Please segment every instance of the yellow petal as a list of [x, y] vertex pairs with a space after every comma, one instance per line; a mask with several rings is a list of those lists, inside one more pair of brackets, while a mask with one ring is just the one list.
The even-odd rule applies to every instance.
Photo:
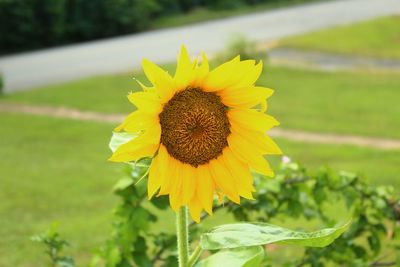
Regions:
[[263, 156], [259, 154], [254, 152], [256, 144], [250, 143], [243, 139], [233, 132], [227, 137], [229, 146], [234, 153], [241, 161], [246, 162], [256, 171], [264, 175], [272, 177], [274, 176], [273, 172], [269, 164], [264, 158]]
[[221, 157], [218, 158], [210, 161], [209, 164], [210, 172], [212, 176], [213, 180], [218, 188], [232, 201], [238, 204], [240, 204], [240, 198], [237, 191], [236, 186], [230, 172], [229, 171], [224, 164], [224, 163], [221, 158]]
[[176, 160], [175, 165], [175, 169], [173, 173], [174, 177], [174, 183], [170, 184], [171, 189], [169, 193], [169, 199], [171, 208], [172, 208], [176, 213], [183, 204], [183, 179], [184, 179], [182, 171], [182, 165], [183, 164]]
[[192, 218], [196, 223], [200, 223], [201, 216], [200, 218], [202, 208], [201, 205], [201, 204], [197, 197], [193, 197], [191, 201], [188, 206], [189, 208], [189, 212]]
[[170, 75], [160, 67], [146, 59], [143, 59], [142, 64], [144, 72], [149, 80], [154, 86], [156, 91], [160, 98], [162, 103], [166, 102], [172, 97], [175, 92], [175, 85], [174, 81]]
[[228, 88], [224, 90], [217, 92], [221, 97], [222, 102], [227, 106], [237, 108], [251, 108], [259, 104], [266, 105], [266, 99], [272, 95], [273, 91], [272, 89], [261, 87], [246, 87], [242, 88]]
[[161, 144], [158, 153], [160, 169], [160, 172], [163, 176], [163, 180], [158, 196], [168, 194], [171, 190], [171, 186], [174, 182], [176, 177], [175, 175], [175, 171], [177, 167], [176, 164], [176, 160], [169, 155], [164, 145]]
[[209, 73], [206, 80], [204, 81], [204, 85], [205, 91], [216, 91], [225, 89], [229, 87], [247, 87], [252, 86], [259, 77], [261, 73], [262, 69], [262, 62], [256, 65], [254, 60], [239, 61], [235, 59], [222, 65]]
[[115, 128], [115, 131], [120, 132], [118, 131], [124, 130], [127, 132], [134, 133], [142, 131], [152, 127], [156, 124], [159, 124], [159, 119], [158, 114], [152, 114], [146, 113], [139, 111], [135, 111], [127, 116], [123, 122], [122, 124]]
[[195, 168], [188, 164], [182, 164], [182, 193], [182, 203], [185, 205], [189, 204], [190, 201], [193, 197], [195, 193], [196, 187], [196, 175], [195, 177], [196, 172]]
[[191, 82], [191, 87], [197, 88], [201, 88], [203, 87], [202, 84], [209, 72], [209, 65], [208, 60], [204, 52], [202, 54], [202, 63], [199, 67], [195, 68], [194, 76]]
[[201, 204], [206, 211], [207, 213], [212, 214], [213, 199], [213, 194], [215, 187], [213, 180], [210, 173], [209, 168], [203, 165], [197, 166], [196, 181], [197, 191], [197, 195]]
[[210, 72], [207, 76], [203, 83], [202, 89], [205, 91], [211, 92], [220, 90], [225, 88], [227, 84], [228, 83], [229, 83], [232, 76], [237, 63], [240, 62], [240, 56], [238, 56], [233, 59], [219, 66]]
[[153, 114], [157, 114], [161, 112], [161, 104], [159, 99], [157, 95], [154, 90], [149, 90], [147, 91], [146, 91], [131, 93], [128, 96], [129, 101], [137, 107], [140, 111], [149, 113]]
[[242, 127], [252, 130], [265, 132], [275, 126], [279, 125], [279, 123], [276, 119], [271, 116], [254, 110], [242, 109], [230, 109], [227, 113], [229, 121], [236, 123]]
[[161, 127], [159, 124], [155, 124], [150, 128], [146, 130], [146, 131], [136, 138], [118, 147], [109, 160], [119, 162], [131, 161], [135, 161], [145, 157], [149, 157], [153, 156], [159, 146], [161, 131]]
[[113, 154], [110, 158], [109, 161], [120, 162], [136, 161], [138, 160], [145, 157], [152, 157], [156, 151], [158, 147], [158, 144], [144, 144], [140, 146], [136, 145], [132, 146], [129, 141], [128, 143], [120, 146]]
[[174, 77], [176, 84], [176, 90], [181, 90], [187, 87], [193, 76], [195, 64], [194, 66], [191, 61], [185, 46], [182, 46], [181, 49], [179, 57], [178, 56], [177, 67], [176, 72]]
[[151, 199], [156, 192], [160, 187], [161, 186], [163, 177], [162, 176], [160, 173], [159, 155], [157, 155], [152, 161], [150, 168], [148, 179], [148, 198]]
[[241, 88], [244, 87], [252, 86], [258, 79], [261, 74], [263, 68], [263, 64], [261, 60], [257, 65], [254, 65], [253, 61], [242, 61], [244, 62], [248, 62], [247, 64], [242, 67], [242, 72], [239, 79], [239, 77], [238, 76], [238, 81], [233, 84], [232, 85], [232, 86]]
[[241, 127], [236, 123], [231, 121], [231, 131], [235, 132], [235, 133], [243, 139], [245, 139], [247, 142], [255, 144], [254, 146], [257, 152], [261, 154], [276, 155], [281, 155], [282, 153], [281, 149], [278, 146], [269, 136], [267, 136], [265, 132], [256, 131], [245, 129]]
[[135, 78], [133, 78], [139, 85], [142, 89], [144, 91], [154, 90], [154, 87], [150, 87], [146, 86], [141, 82], [137, 79]]
[[238, 159], [234, 154], [229, 147], [225, 148], [223, 153], [223, 157], [225, 164], [231, 173], [233, 178], [234, 178], [237, 185], [239, 195], [248, 199], [254, 199], [251, 192], [254, 192], [253, 182], [253, 178], [250, 172], [248, 165]]

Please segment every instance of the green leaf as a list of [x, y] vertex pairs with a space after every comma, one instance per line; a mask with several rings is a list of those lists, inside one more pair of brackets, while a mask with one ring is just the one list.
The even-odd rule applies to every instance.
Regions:
[[139, 135], [137, 134], [135, 134], [123, 132], [113, 132], [113, 134], [110, 141], [109, 146], [113, 153], [116, 149], [123, 144], [124, 144], [134, 139]]
[[225, 250], [220, 251], [214, 254], [202, 261], [195, 265], [195, 267], [219, 267], [223, 266], [236, 267], [255, 267], [260, 266], [262, 261], [264, 257], [264, 251], [263, 247], [259, 246], [255, 246], [253, 247], [248, 247], [240, 248]]
[[62, 267], [75, 267], [75, 265], [74, 260], [70, 257], [62, 257], [64, 258], [57, 259], [56, 262], [57, 266]]
[[318, 231], [306, 233], [304, 232], [295, 231], [269, 224], [263, 223], [244, 223], [230, 224], [219, 226], [201, 236], [201, 247], [206, 250], [212, 250], [228, 248], [233, 248], [263, 245], [273, 243], [295, 244], [297, 245], [313, 247], [324, 247], [330, 244], [345, 231], [347, 230], [350, 224], [350, 220], [349, 222], [340, 227], [323, 229]]
[[114, 186], [113, 189], [114, 192], [117, 191], [123, 190], [130, 186], [134, 183], [133, 179], [129, 177], [126, 177], [119, 180], [118, 181]]
[[108, 266], [117, 266], [117, 265], [121, 260], [121, 254], [118, 248], [119, 247], [114, 247], [109, 253], [107, 259]]

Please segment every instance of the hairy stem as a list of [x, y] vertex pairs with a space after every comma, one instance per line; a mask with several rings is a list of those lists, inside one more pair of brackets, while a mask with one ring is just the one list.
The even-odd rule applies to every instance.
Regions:
[[199, 244], [190, 256], [188, 262], [188, 266], [190, 267], [194, 266], [194, 265], [197, 261], [201, 254], [202, 250], [200, 246]]
[[189, 253], [188, 230], [187, 207], [185, 206], [179, 209], [177, 216], [176, 224], [177, 230], [177, 237], [178, 253], [178, 257], [179, 267], [189, 267], [188, 263]]

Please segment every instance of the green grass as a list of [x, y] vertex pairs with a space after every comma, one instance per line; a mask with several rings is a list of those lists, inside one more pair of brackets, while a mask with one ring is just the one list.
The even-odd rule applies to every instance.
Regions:
[[197, 8], [192, 10], [187, 13], [181, 14], [174, 14], [161, 17], [156, 19], [152, 22], [151, 27], [153, 29], [182, 26], [186, 26], [186, 25], [200, 22], [213, 20], [247, 14], [252, 13], [265, 11], [271, 9], [289, 6], [291, 5], [307, 3], [321, 1], [328, 1], [326, 0], [281, 0], [270, 3], [263, 3], [250, 6], [248, 5], [242, 5], [236, 8], [228, 9], [217, 9]]
[[[0, 266], [43, 266], [46, 258], [42, 252], [42, 247], [29, 241], [29, 237], [44, 230], [54, 221], [60, 221], [60, 233], [74, 245], [68, 252], [78, 257], [78, 266], [83, 266], [89, 259], [92, 251], [104, 242], [109, 235], [111, 220], [111, 212], [116, 200], [112, 195], [111, 188], [117, 179], [122, 176], [122, 165], [105, 162], [110, 153], [107, 147], [112, 125], [33, 116], [0, 113], [0, 122], [2, 126], [0, 133], [0, 178], [0, 250], [5, 257], [0, 257]], [[322, 165], [328, 164], [335, 170], [342, 169], [365, 173], [376, 184], [391, 184], [400, 190], [400, 183], [398, 177], [398, 167], [400, 163], [399, 152], [387, 152], [348, 146], [302, 144], [279, 139], [278, 142], [286, 154], [303, 163], [311, 169], [316, 170]], [[218, 216], [206, 223], [205, 227], [232, 220], [229, 216]], [[271, 159], [274, 166], [279, 161], [276, 157]]]
[[392, 16], [380, 18], [373, 20], [350, 25], [337, 27], [312, 33], [291, 37], [282, 41], [281, 45], [285, 47], [296, 48], [308, 50], [316, 50], [354, 55], [370, 56], [375, 57], [400, 59], [400, 16]]
[[90, 257], [90, 252], [103, 241], [110, 228], [110, 223], [113, 207], [116, 199], [111, 195], [111, 188], [114, 183], [122, 174], [119, 166], [106, 161], [110, 154], [107, 145], [112, 127], [108, 125], [47, 118], [0, 113], [0, 122], [1, 126], [0, 137], [0, 237], [0, 266], [44, 266], [43, 260], [42, 247], [30, 241], [29, 237], [48, 228], [52, 221], [60, 221], [60, 231], [74, 244], [70, 251], [78, 256], [78, 266], [83, 266], [82, 261]]
[[400, 190], [400, 176], [399, 172], [400, 160], [400, 151], [381, 151], [368, 148], [364, 148], [344, 145], [332, 145], [310, 144], [305, 144], [286, 140], [281, 138], [276, 140], [285, 154], [292, 158], [292, 160], [299, 162], [307, 168], [315, 171], [324, 166], [336, 171], [341, 170], [345, 170], [362, 174], [367, 176], [374, 185], [392, 185]]
[[[400, 125], [398, 121], [400, 114], [400, 106], [398, 102], [400, 95], [400, 76], [392, 73], [350, 72], [332, 73], [267, 66], [258, 83], [275, 89], [275, 95], [269, 100], [270, 112], [280, 120], [282, 128], [289, 128], [320, 132], [328, 132], [385, 137], [400, 138]], [[0, 101], [61, 106], [94, 111], [116, 113], [129, 113], [133, 108], [126, 98], [127, 93], [138, 88], [130, 74], [96, 77], [68, 83], [40, 88], [30, 91], [12, 94], [3, 96]], [[141, 81], [146, 80], [140, 72], [137, 76]]]

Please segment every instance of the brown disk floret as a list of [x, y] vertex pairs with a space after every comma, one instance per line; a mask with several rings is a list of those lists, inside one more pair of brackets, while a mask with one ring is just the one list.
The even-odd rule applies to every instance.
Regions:
[[164, 106], [163, 110], [159, 115], [161, 127], [161, 143], [164, 144], [169, 154], [181, 162], [190, 164], [195, 167], [206, 163], [222, 154], [223, 149], [228, 145], [227, 138], [230, 133], [230, 124], [226, 113], [227, 107], [223, 105], [219, 96], [210, 92], [205, 92], [197, 88], [188, 88], [175, 94], [169, 102]]

